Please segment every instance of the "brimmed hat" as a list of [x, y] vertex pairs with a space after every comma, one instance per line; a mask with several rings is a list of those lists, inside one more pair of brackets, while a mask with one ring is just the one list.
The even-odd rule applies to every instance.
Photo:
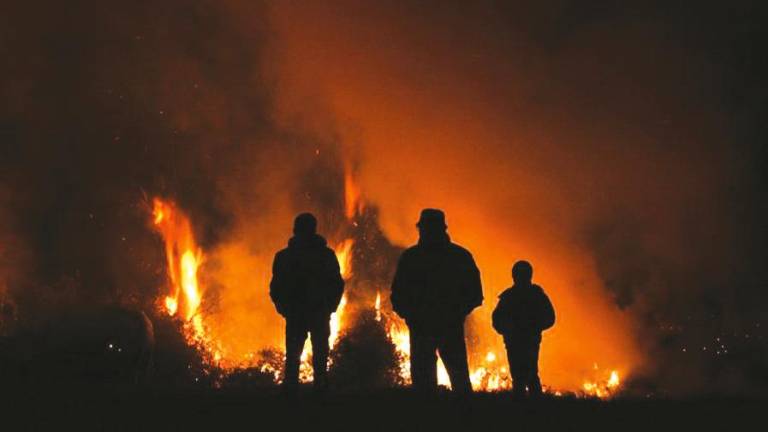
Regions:
[[419, 227], [427, 227], [429, 226], [434, 227], [447, 228], [445, 221], [445, 215], [443, 211], [438, 209], [427, 208], [422, 210], [420, 216], [419, 220], [416, 225]]

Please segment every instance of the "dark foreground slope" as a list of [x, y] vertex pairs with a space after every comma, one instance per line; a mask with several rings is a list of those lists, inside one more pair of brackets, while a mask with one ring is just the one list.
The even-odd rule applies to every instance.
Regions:
[[603, 401], [568, 398], [548, 398], [535, 402], [515, 401], [505, 394], [480, 394], [468, 399], [456, 399], [447, 394], [425, 399], [402, 390], [363, 394], [330, 394], [322, 399], [306, 393], [292, 399], [281, 395], [274, 389], [213, 391], [144, 389], [134, 390], [59, 387], [55, 389], [2, 390], [0, 430], [211, 430], [311, 431], [318, 430], [394, 431], [407, 430], [441, 431], [447, 430], [484, 431], [511, 430], [588, 430], [592, 431], [655, 430], [734, 430], [738, 428], [754, 429], [763, 423], [765, 401], [733, 399], [662, 400], [623, 400]]

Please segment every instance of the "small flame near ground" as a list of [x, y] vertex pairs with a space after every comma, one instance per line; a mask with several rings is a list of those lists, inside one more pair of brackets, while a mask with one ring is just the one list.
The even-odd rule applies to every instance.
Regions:
[[[618, 371], [612, 370], [607, 378], [601, 380], [589, 381], [585, 381], [582, 387], [583, 393], [586, 396], [602, 398], [607, 398], [613, 395], [619, 388], [621, 383]], [[595, 370], [598, 370], [597, 365], [595, 365]]]

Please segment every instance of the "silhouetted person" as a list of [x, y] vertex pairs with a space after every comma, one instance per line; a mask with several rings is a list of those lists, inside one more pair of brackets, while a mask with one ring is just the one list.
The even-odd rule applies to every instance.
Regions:
[[286, 359], [284, 385], [289, 392], [297, 389], [301, 354], [308, 332], [311, 336], [315, 389], [323, 390], [327, 385], [327, 362], [329, 353], [330, 317], [336, 310], [343, 294], [344, 282], [340, 274], [339, 264], [334, 252], [328, 247], [325, 239], [316, 233], [317, 220], [311, 213], [302, 213], [295, 218], [293, 231], [295, 235], [288, 241], [288, 247], [278, 252], [274, 259], [272, 280], [270, 284], [270, 295], [278, 311], [286, 320]]
[[538, 372], [538, 359], [542, 332], [555, 324], [555, 314], [551, 302], [541, 287], [532, 283], [533, 267], [526, 261], [517, 261], [512, 268], [513, 286], [505, 290], [499, 297], [499, 302], [492, 316], [493, 328], [504, 337], [510, 371], [513, 381], [513, 393], [518, 396], [525, 396], [526, 388], [531, 396], [539, 396], [542, 390]]
[[399, 260], [391, 291], [391, 301], [394, 311], [404, 319], [409, 327], [411, 372], [413, 384], [416, 389], [429, 392], [437, 388], [436, 351], [440, 354], [449, 375], [453, 390], [457, 392], [471, 392], [471, 388], [464, 335], [464, 323], [468, 314], [482, 303], [483, 298], [479, 271], [469, 251], [451, 242], [446, 230], [445, 217], [442, 211], [434, 209], [424, 209], [417, 224], [420, 236], [418, 244], [404, 251]]

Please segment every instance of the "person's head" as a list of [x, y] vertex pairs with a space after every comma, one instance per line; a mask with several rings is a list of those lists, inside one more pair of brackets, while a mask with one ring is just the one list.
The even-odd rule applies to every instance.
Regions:
[[446, 232], [447, 226], [445, 222], [445, 215], [443, 211], [438, 209], [426, 208], [421, 211], [420, 218], [416, 225], [419, 231], [420, 237], [433, 237], [442, 235]]
[[302, 237], [311, 236], [316, 234], [317, 226], [317, 221], [314, 215], [310, 213], [302, 213], [295, 217], [294, 221], [293, 232], [296, 236]]
[[512, 277], [515, 285], [523, 285], [530, 284], [532, 279], [533, 271], [533, 267], [529, 262], [524, 260], [520, 260], [515, 263], [512, 268]]

